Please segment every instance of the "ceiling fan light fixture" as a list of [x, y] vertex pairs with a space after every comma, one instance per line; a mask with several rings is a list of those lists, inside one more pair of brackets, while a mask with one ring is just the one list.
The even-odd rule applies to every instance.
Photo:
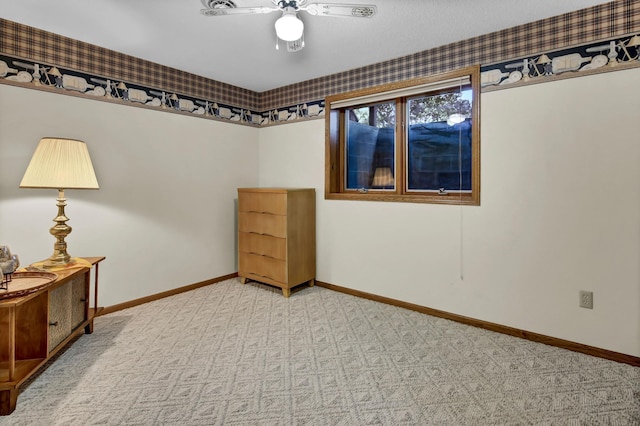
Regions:
[[283, 13], [283, 14], [275, 23], [275, 28], [277, 36], [282, 40], [289, 42], [299, 40], [302, 36], [304, 29], [304, 23], [298, 18], [294, 9], [287, 8]]

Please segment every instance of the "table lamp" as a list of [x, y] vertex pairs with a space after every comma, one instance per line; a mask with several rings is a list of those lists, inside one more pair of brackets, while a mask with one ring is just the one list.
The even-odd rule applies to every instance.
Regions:
[[57, 204], [58, 208], [58, 215], [53, 220], [56, 224], [50, 229], [50, 233], [56, 238], [53, 255], [42, 263], [45, 268], [64, 267], [73, 263], [68, 253], [65, 238], [73, 229], [65, 223], [69, 220], [65, 215], [64, 208], [66, 206], [65, 189], [99, 189], [98, 184], [86, 144], [81, 141], [69, 139], [45, 137], [41, 139], [28, 166], [20, 184], [20, 188], [52, 188], [58, 190]]

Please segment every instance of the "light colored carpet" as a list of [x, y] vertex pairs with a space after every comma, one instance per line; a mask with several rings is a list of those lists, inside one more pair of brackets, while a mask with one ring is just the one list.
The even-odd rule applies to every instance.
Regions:
[[84, 335], [20, 393], [15, 413], [0, 419], [0, 425], [633, 425], [640, 425], [640, 369], [476, 328], [320, 288], [302, 288], [286, 300], [280, 292], [254, 282], [243, 285], [234, 279], [97, 318], [93, 335]]

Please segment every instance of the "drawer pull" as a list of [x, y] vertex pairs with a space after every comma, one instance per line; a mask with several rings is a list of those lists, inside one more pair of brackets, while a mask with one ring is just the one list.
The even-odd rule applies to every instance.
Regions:
[[274, 213], [266, 211], [261, 211], [249, 210], [248, 213], [265, 214], [271, 215], [275, 215]]
[[264, 275], [252, 272], [248, 272], [251, 274], [255, 276], [257, 276], [270, 279], [272, 280], [276, 280], [275, 279], [267, 275]]
[[60, 324], [59, 323], [58, 321], [54, 321], [56, 322], [51, 322], [50, 321], [49, 326], [53, 326], [56, 327]]
[[78, 300], [81, 302], [85, 302], [88, 300], [86, 298], [82, 298]]
[[250, 234], [263, 236], [276, 237], [276, 236], [271, 234], [265, 233], [256, 232], [250, 231], [252, 232], [247, 232]]
[[275, 257], [264, 254], [259, 253], [255, 252], [249, 252], [249, 254], [260, 256], [271, 259], [276, 259]]

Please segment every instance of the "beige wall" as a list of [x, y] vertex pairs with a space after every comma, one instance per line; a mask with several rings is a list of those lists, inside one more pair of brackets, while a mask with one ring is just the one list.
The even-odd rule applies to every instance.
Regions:
[[[0, 244], [8, 244], [27, 264], [51, 255], [53, 239], [47, 232], [55, 212], [55, 190], [18, 189], [19, 181], [39, 138], [46, 135], [83, 139], [88, 143], [101, 187], [100, 191], [68, 191], [68, 214], [73, 232], [68, 238], [71, 255], [107, 255], [101, 274], [101, 304], [108, 306], [237, 271], [235, 203], [237, 187], [253, 185], [315, 187], [317, 195], [317, 246], [318, 280], [526, 330], [640, 357], [640, 147], [636, 132], [640, 98], [626, 94], [640, 83], [640, 68], [482, 94], [482, 193], [479, 207], [324, 200], [324, 121], [318, 120], [258, 129], [0, 85]], [[594, 310], [578, 308], [578, 290], [594, 290]]]
[[185, 116], [0, 85], [0, 244], [8, 244], [25, 265], [52, 255], [54, 239], [48, 231], [56, 214], [56, 190], [18, 189], [19, 183], [39, 139], [45, 135], [80, 139], [87, 142], [100, 186], [98, 191], [67, 190], [69, 224], [74, 229], [67, 239], [71, 256], [108, 256], [100, 270], [100, 305], [109, 306], [237, 271], [235, 206], [237, 186], [255, 186], [258, 180], [257, 129]]
[[[640, 82], [640, 68], [482, 94], [481, 105], [482, 161], [481, 206], [473, 207], [324, 200], [324, 121], [313, 121], [263, 129], [260, 133], [260, 185], [307, 186], [317, 188], [318, 280], [467, 316], [640, 357], [640, 147], [637, 134], [637, 119], [640, 115], [640, 98], [627, 93]], [[594, 310], [577, 307], [580, 289], [594, 291]]]

